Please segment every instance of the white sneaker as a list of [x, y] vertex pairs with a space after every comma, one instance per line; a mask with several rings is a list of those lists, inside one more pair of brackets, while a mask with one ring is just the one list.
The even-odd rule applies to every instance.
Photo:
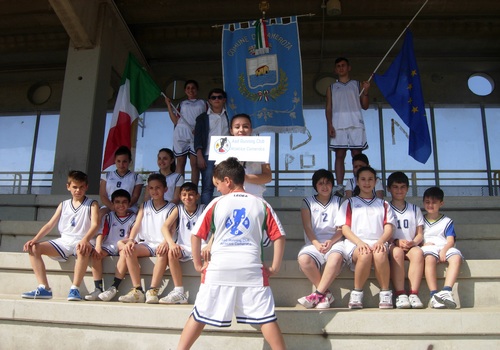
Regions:
[[352, 309], [362, 309], [363, 307], [363, 291], [359, 292], [359, 291], [352, 290], [350, 294], [350, 299], [348, 305], [349, 308]]
[[446, 308], [445, 304], [440, 302], [436, 300], [435, 296], [436, 295], [432, 296], [429, 302], [429, 306], [432, 308], [437, 309], [442, 309]]
[[101, 299], [99, 299], [99, 295], [102, 291], [101, 290], [96, 288], [95, 290], [87, 295], [85, 295], [85, 300], [90, 301], [97, 301]]
[[145, 298], [146, 296], [146, 301], [144, 301], [148, 304], [158, 304], [159, 302], [158, 294], [159, 290], [158, 288], [150, 288], [146, 293]]
[[128, 303], [144, 303], [145, 301], [145, 297], [144, 292], [135, 288], [132, 288], [126, 295], [120, 296], [118, 300], [121, 302]]
[[412, 308], [417, 309], [422, 309], [424, 306], [417, 294], [410, 294], [409, 297], [409, 301]]
[[323, 309], [330, 308], [333, 303], [335, 299], [334, 299], [333, 295], [330, 290], [327, 290], [325, 293], [325, 298], [319, 302], [316, 306], [317, 309]]
[[402, 294], [396, 297], [396, 308], [401, 309], [407, 309], [411, 308], [411, 304], [409, 298], [406, 294]]
[[453, 297], [453, 295], [451, 291], [442, 290], [434, 295], [434, 298], [440, 303], [444, 304], [446, 308], [454, 309], [457, 305]]
[[159, 303], [164, 304], [186, 304], [188, 301], [188, 297], [187, 293], [181, 293], [174, 290], [172, 290], [168, 295], [164, 297], [159, 300]]
[[379, 294], [379, 308], [382, 309], [392, 309], [393, 307], [392, 295], [392, 291], [388, 290], [390, 291], [380, 291]]
[[103, 301], [111, 301], [116, 295], [118, 291], [115, 286], [112, 286], [103, 292], [98, 295], [98, 298]]

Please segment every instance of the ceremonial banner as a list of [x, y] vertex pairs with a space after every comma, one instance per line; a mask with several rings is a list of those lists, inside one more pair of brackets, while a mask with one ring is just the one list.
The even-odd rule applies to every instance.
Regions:
[[300, 50], [297, 21], [295, 16], [286, 21], [282, 18], [241, 23], [227, 24], [223, 26], [222, 51], [222, 57], [224, 88], [228, 96], [226, 107], [230, 117], [240, 113], [245, 113], [251, 116], [254, 133], [269, 132], [305, 132], [305, 127], [302, 106], [302, 76]]

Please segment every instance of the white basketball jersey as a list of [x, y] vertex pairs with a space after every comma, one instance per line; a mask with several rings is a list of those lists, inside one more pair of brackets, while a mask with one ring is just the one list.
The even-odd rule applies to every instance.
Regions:
[[176, 188], [176, 187], [180, 187], [184, 182], [184, 177], [180, 174], [174, 172], [166, 176], [167, 190], [164, 195], [164, 199], [170, 202], [171, 201], [173, 200]]
[[143, 203], [143, 214], [139, 236], [143, 240], [147, 243], [158, 244], [164, 241], [164, 238], [161, 229], [166, 219], [170, 214], [175, 207], [175, 204], [168, 202], [161, 208], [155, 208], [152, 199]]
[[423, 216], [419, 207], [411, 203], [405, 202], [405, 208], [402, 210], [400, 210], [391, 203], [391, 207], [395, 213], [397, 221], [396, 228], [393, 235], [393, 239], [401, 239], [409, 241], [413, 240], [416, 234], [417, 228], [424, 225], [424, 220]]
[[72, 199], [69, 199], [62, 202], [62, 210], [58, 225], [58, 229], [62, 237], [83, 238], [89, 231], [91, 224], [91, 207], [95, 200], [85, 197], [82, 203], [76, 208], [73, 205]]
[[112, 245], [116, 246], [117, 242], [128, 237], [131, 229], [135, 222], [136, 214], [130, 213], [124, 217], [120, 217], [113, 211], [104, 216], [102, 224], [98, 234], [103, 234], [103, 243], [107, 245]]
[[[303, 199], [303, 204], [302, 208], [306, 208], [309, 210], [312, 227], [318, 241], [322, 243], [327, 240], [332, 238], [336, 231], [335, 219], [339, 212], [342, 200], [339, 196], [332, 195], [326, 205], [324, 205], [314, 196], [307, 197]], [[312, 244], [305, 233], [304, 234], [305, 244]]]
[[106, 190], [109, 198], [111, 201], [111, 196], [113, 192], [119, 189], [123, 189], [127, 191], [131, 196], [133, 193], [133, 191], [136, 185], [143, 185], [143, 178], [138, 174], [129, 170], [125, 175], [121, 176], [115, 171], [104, 173], [101, 179], [106, 181]]
[[424, 243], [433, 243], [438, 246], [444, 246], [447, 242], [447, 237], [450, 236], [454, 237], [456, 240], [456, 235], [453, 222], [449, 217], [442, 215], [437, 221], [431, 222], [426, 218], [424, 218]]
[[351, 80], [346, 83], [343, 83], [338, 81], [331, 85], [332, 103], [332, 118], [333, 126], [337, 129], [344, 129], [354, 127], [364, 127], [359, 94], [360, 92], [358, 80]]
[[197, 221], [205, 208], [205, 204], [199, 204], [196, 209], [194, 213], [190, 214], [186, 211], [184, 204], [178, 204], [178, 218], [177, 239], [176, 243], [180, 245], [191, 246], [191, 232]]
[[[256, 184], [245, 181], [244, 186], [245, 192], [249, 193], [262, 198], [266, 188], [265, 184]], [[262, 166], [263, 162], [242, 162], [245, 169], [245, 174], [262, 174]]]
[[196, 122], [196, 118], [201, 114], [207, 111], [207, 103], [203, 100], [198, 99], [194, 100], [185, 100], [181, 102], [178, 108], [182, 116], [179, 120], [178, 124], [186, 125], [193, 131], [195, 127]]
[[268, 286], [268, 276], [264, 275], [262, 260], [263, 246], [285, 235], [284, 231], [278, 218], [268, 203], [262, 199], [244, 192], [235, 192], [215, 198], [207, 207], [193, 229], [192, 234], [206, 240], [211, 232], [215, 235], [211, 252], [211, 259], [202, 276], [202, 283], [219, 285], [236, 286]]
[[385, 224], [391, 224], [395, 227], [397, 223], [394, 213], [391, 208], [390, 204], [385, 200], [378, 198], [365, 199], [358, 196], [350, 198], [343, 203], [336, 222], [336, 226], [348, 225], [356, 236], [365, 242], [371, 244], [378, 240], [383, 234]]

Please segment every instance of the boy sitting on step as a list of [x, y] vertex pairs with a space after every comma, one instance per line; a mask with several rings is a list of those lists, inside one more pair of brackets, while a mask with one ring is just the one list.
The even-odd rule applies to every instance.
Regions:
[[[76, 256], [73, 281], [68, 297], [68, 301], [82, 301], [79, 291], [79, 287], [84, 277], [92, 249], [90, 241], [96, 233], [98, 228], [98, 215], [99, 207], [97, 201], [90, 199], [85, 195], [88, 188], [88, 178], [86, 174], [80, 171], [70, 171], [67, 180], [67, 189], [73, 197], [60, 203], [51, 219], [43, 226], [34, 238], [25, 243], [23, 250], [29, 253], [30, 262], [39, 285], [36, 289], [22, 294], [22, 298], [39, 299], [52, 299], [52, 292], [48, 282], [45, 266], [42, 256], [45, 255], [59, 261], [65, 261], [71, 256]], [[40, 242], [57, 224], [61, 237], [53, 240]]]
[[95, 247], [91, 257], [92, 263], [92, 273], [96, 290], [85, 296], [85, 300], [94, 301], [100, 300], [109, 301], [116, 295], [118, 285], [116, 279], [118, 278], [120, 282], [125, 276], [127, 269], [125, 258], [121, 257], [117, 262], [115, 278], [114, 284], [103, 295], [103, 282], [102, 278], [103, 272], [103, 259], [108, 256], [119, 256], [119, 250], [123, 249], [123, 244], [119, 245], [119, 241], [127, 238], [136, 219], [136, 215], [129, 210], [131, 196], [129, 192], [123, 189], [118, 189], [112, 193], [111, 198], [114, 210], [106, 214], [103, 218], [95, 243]]
[[[455, 233], [453, 221], [438, 211], [443, 206], [444, 192], [438, 187], [432, 187], [425, 190], [423, 198], [424, 208], [427, 213], [424, 217], [424, 244], [422, 248], [425, 259], [425, 276], [431, 296], [429, 304], [431, 308], [456, 308], [457, 305], [453, 297], [452, 288], [455, 283], [459, 273], [463, 257], [460, 251], [455, 248], [456, 233]], [[437, 264], [449, 262], [443, 289], [438, 292], [437, 287]]]
[[[120, 296], [118, 300], [122, 302], [131, 303], [158, 303], [158, 292], [162, 278], [168, 264], [168, 242], [163, 234], [161, 229], [166, 219], [176, 207], [176, 205], [164, 199], [164, 194], [167, 190], [166, 179], [164, 175], [157, 173], [153, 173], [148, 178], [147, 189], [151, 199], [145, 202], [140, 206], [135, 225], [133, 226], [128, 240], [123, 240], [124, 247], [119, 254], [125, 256], [127, 266], [131, 279], [133, 287], [128, 294]], [[156, 260], [153, 271], [150, 287], [145, 294], [141, 285], [139, 257], [152, 257], [156, 255]], [[137, 240], [138, 238], [142, 239], [138, 244]]]

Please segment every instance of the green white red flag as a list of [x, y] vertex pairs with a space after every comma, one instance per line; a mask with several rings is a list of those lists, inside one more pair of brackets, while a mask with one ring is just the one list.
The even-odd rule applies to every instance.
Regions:
[[121, 146], [126, 146], [131, 148], [131, 124], [161, 95], [161, 90], [153, 80], [144, 67], [142, 67], [135, 57], [130, 53], [122, 77], [120, 87], [117, 96], [112, 118], [111, 125], [107, 139], [103, 161], [103, 170], [114, 164], [114, 152]]

